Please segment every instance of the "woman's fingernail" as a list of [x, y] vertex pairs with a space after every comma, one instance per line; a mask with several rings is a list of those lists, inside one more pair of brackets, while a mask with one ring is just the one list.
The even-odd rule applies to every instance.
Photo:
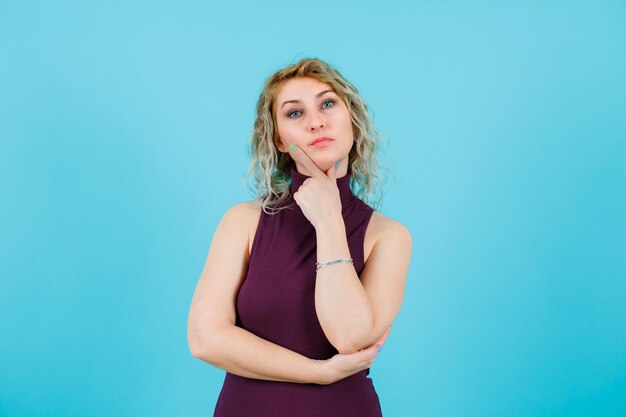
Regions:
[[290, 144], [290, 148], [292, 151], [296, 151], [297, 150], [297, 146], [294, 144]]
[[378, 352], [381, 352], [383, 348], [383, 345], [381, 344], [376, 344], [376, 349], [377, 347]]
[[335, 169], [337, 169], [339, 167], [340, 163], [340, 161], [336, 161], [335, 165]]

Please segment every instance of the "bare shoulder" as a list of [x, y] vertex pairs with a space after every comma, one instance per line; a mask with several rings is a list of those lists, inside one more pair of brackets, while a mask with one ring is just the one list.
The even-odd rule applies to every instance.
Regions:
[[253, 221], [257, 219], [260, 214], [262, 208], [260, 203], [256, 200], [252, 200], [250, 201], [241, 202], [235, 204], [228, 209], [225, 215], [226, 216], [233, 218], [233, 220], [246, 221]]
[[402, 223], [390, 217], [384, 215], [378, 212], [374, 211], [366, 231], [364, 246], [365, 253], [364, 254], [367, 261], [372, 250], [377, 243], [385, 242], [401, 248], [402, 247], [406, 248], [410, 252], [412, 245], [412, 236], [408, 228]]
[[412, 240], [412, 236], [408, 228], [402, 223], [394, 219], [377, 212], [374, 212], [370, 221], [369, 229], [371, 227], [375, 237], [388, 239], [389, 238], [406, 240], [410, 241]]
[[252, 200], [250, 201], [240, 202], [230, 207], [224, 216], [224, 220], [236, 227], [246, 231], [248, 239], [248, 255], [249, 255], [262, 210], [262, 204], [257, 200]]

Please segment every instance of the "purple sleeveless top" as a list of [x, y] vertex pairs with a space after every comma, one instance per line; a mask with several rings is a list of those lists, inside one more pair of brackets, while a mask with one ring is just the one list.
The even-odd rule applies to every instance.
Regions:
[[[262, 338], [313, 359], [328, 359], [338, 353], [325, 336], [317, 317], [314, 304], [316, 249], [316, 232], [293, 198], [293, 194], [308, 177], [299, 173], [292, 165], [289, 197], [283, 204], [289, 207], [271, 216], [262, 211], [252, 246], [247, 276], [238, 293], [236, 305], [237, 316], [236, 325]], [[215, 409], [214, 417], [382, 417], [378, 396], [367, 369], [329, 385], [305, 384], [261, 380], [242, 377], [227, 372]], [[350, 187], [350, 173], [337, 179], [349, 248], [356, 272], [360, 277], [364, 264], [364, 237], [373, 209], [354, 195]]]

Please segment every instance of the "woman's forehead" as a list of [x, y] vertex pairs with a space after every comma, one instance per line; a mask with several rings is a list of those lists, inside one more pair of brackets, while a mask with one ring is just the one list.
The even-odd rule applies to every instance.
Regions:
[[297, 77], [283, 82], [278, 89], [276, 97], [278, 98], [284, 98], [287, 100], [299, 100], [311, 95], [314, 96], [324, 91], [328, 90], [335, 91], [330, 85], [311, 77]]

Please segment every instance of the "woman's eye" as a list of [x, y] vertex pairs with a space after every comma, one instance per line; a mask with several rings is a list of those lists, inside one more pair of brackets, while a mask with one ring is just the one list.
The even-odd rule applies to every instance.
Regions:
[[287, 115], [290, 119], [291, 118], [299, 117], [301, 113], [302, 112], [298, 110], [294, 110], [294, 111], [288, 113]]
[[328, 108], [333, 106], [334, 104], [334, 100], [329, 100], [331, 99], [324, 101], [322, 104], [322, 108]]

